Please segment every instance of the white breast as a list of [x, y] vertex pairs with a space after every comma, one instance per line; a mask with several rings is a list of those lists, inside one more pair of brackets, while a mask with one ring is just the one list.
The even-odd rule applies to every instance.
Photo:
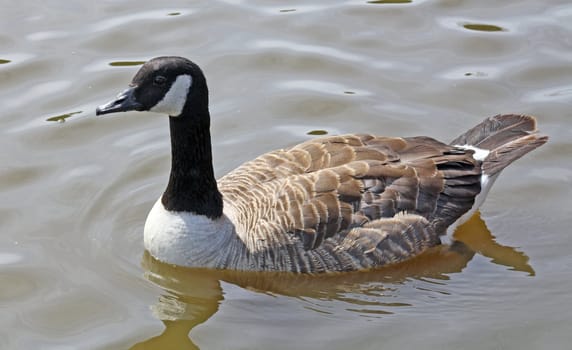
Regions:
[[221, 251], [229, 249], [232, 245], [232, 240], [236, 238], [234, 226], [226, 215], [214, 220], [202, 215], [198, 215], [190, 212], [174, 212], [165, 210], [160, 198], [154, 205], [147, 218], [144, 230], [144, 245], [151, 255], [161, 261], [177, 265], [192, 267], [208, 267], [213, 268], [220, 267]]

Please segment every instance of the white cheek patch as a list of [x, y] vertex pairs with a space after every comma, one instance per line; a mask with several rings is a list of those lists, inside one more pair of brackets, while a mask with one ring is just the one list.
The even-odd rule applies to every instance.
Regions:
[[186, 101], [189, 90], [192, 83], [192, 77], [189, 75], [179, 75], [163, 98], [154, 106], [149, 111], [167, 114], [173, 117], [179, 116], [181, 114]]

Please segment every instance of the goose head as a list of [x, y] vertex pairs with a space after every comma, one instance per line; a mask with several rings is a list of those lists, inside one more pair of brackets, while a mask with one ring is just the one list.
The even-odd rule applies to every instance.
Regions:
[[205, 78], [200, 68], [194, 63], [186, 58], [171, 56], [152, 58], [144, 64], [135, 75], [127, 89], [117, 95], [115, 99], [98, 107], [95, 115], [101, 115], [119, 112], [134, 111], [150, 111], [168, 115], [172, 117], [183, 117], [189, 115], [208, 115], [208, 91]]
[[223, 208], [222, 196], [218, 190], [212, 163], [212, 150], [210, 136], [210, 117], [208, 107], [208, 91], [205, 77], [199, 66], [186, 58], [171, 56], [152, 58], [140, 68], [125, 91], [122, 92], [113, 100], [96, 108], [97, 115], [129, 111], [147, 111], [160, 113], [170, 116], [169, 120], [171, 139], [171, 169], [168, 186], [161, 198], [164, 209], [173, 212], [188, 212], [213, 218], [221, 217]]

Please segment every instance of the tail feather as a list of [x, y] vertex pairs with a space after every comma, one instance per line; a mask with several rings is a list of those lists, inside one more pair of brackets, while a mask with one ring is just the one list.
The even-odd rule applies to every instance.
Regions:
[[536, 126], [536, 119], [532, 116], [508, 114], [509, 115], [497, 115], [489, 118], [461, 135], [451, 142], [452, 145], [469, 146], [487, 150], [488, 154], [484, 160], [482, 165], [484, 174], [495, 175], [511, 163], [536, 148], [547, 142], [548, 137], [539, 135]]
[[508, 142], [492, 150], [483, 163], [483, 172], [487, 174], [495, 174], [499, 172], [514, 161], [547, 142], [548, 138], [547, 136], [541, 136], [534, 134], [524, 136]]
[[509, 114], [491, 117], [469, 130], [451, 142], [451, 145], [474, 151], [473, 158], [482, 161], [481, 191], [475, 198], [473, 207], [448, 228], [451, 230], [471, 217], [484, 201], [490, 189], [501, 171], [514, 161], [531, 151], [547, 142], [548, 137], [539, 135], [536, 126], [536, 119], [531, 116]]

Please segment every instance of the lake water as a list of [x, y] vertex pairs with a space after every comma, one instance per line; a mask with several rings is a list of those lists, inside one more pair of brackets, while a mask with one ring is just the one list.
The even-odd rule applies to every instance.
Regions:
[[[570, 349], [572, 340], [572, 233], [572, 5], [568, 0], [483, 2], [475, 0], [351, 1], [64, 1], [0, 0], [0, 349], [476, 349]], [[158, 55], [181, 55], [195, 60], [204, 70], [210, 85], [215, 166], [218, 177], [259, 154], [310, 139], [312, 132], [342, 133], [365, 132], [391, 136], [430, 135], [447, 142], [489, 115], [512, 112], [536, 115], [542, 132], [550, 136], [549, 143], [510, 166], [496, 183], [480, 215], [455, 232], [456, 243], [433, 250], [409, 263], [374, 272], [313, 277], [278, 274], [243, 274], [182, 269], [158, 263], [144, 254], [142, 235], [145, 216], [166, 185], [170, 160], [167, 119], [158, 115], [133, 113], [95, 118], [95, 107], [113, 97], [126, 86], [141, 62]]]

